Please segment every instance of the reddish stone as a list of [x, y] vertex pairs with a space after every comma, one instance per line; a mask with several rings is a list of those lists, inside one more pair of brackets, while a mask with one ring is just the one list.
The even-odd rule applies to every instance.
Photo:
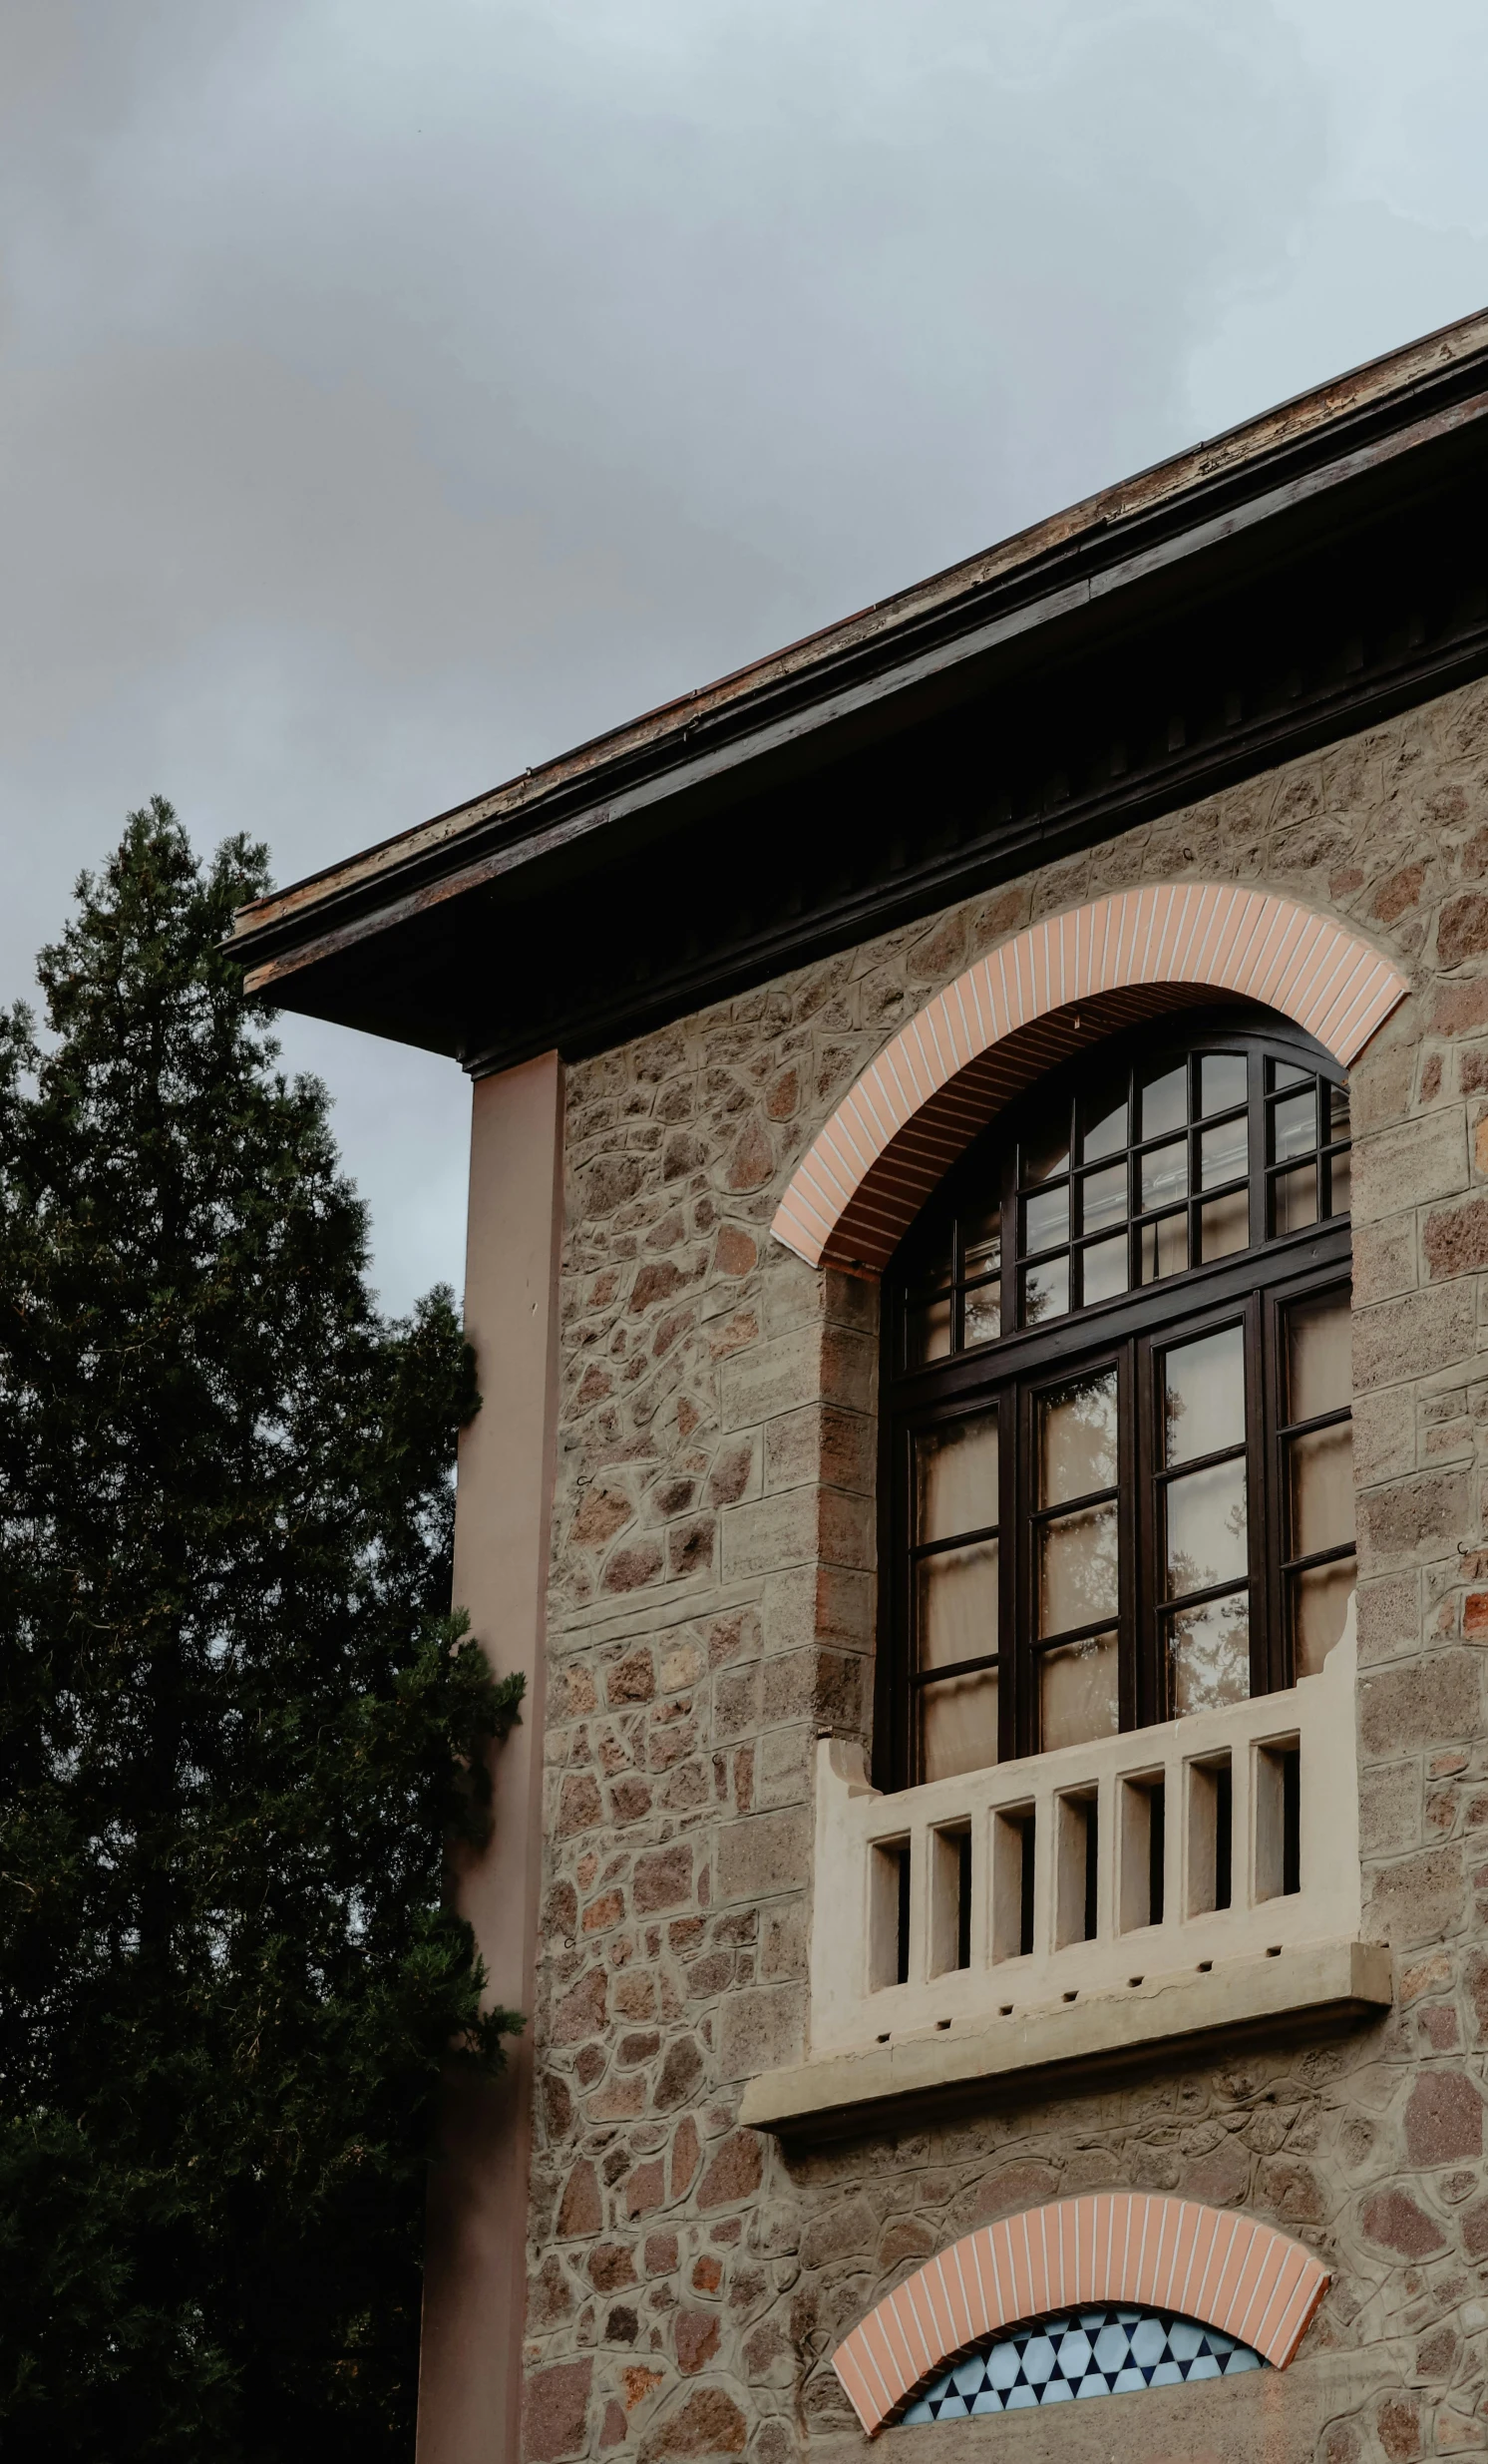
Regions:
[[1223, 2206], [1244, 2197], [1249, 2185], [1250, 2161], [1247, 2151], [1236, 2136], [1230, 2136], [1218, 2147], [1185, 2168], [1184, 2196], [1206, 2204]]
[[556, 2231], [558, 2239], [569, 2239], [589, 2236], [599, 2231], [602, 2220], [600, 2192], [593, 2166], [586, 2161], [581, 2161], [573, 2167], [566, 2181], [558, 2209]]
[[649, 1652], [643, 1649], [631, 1652], [609, 1670], [606, 1681], [607, 1700], [611, 1705], [649, 1701], [654, 1693], [654, 1667]]
[[638, 2316], [634, 2306], [615, 2304], [606, 2316], [604, 2334], [608, 2343], [634, 2343], [638, 2330]]
[[[1378, 886], [1371, 903], [1372, 913], [1381, 923], [1392, 923], [1416, 903], [1425, 879], [1425, 866], [1417, 861], [1396, 871]], [[1442, 965], [1454, 963], [1443, 960]]]
[[627, 1307], [632, 1314], [639, 1314], [659, 1301], [667, 1300], [688, 1280], [670, 1260], [642, 1263], [637, 1272]]
[[716, 2355], [720, 2337], [720, 2322], [718, 2314], [712, 2311], [683, 2308], [677, 2314], [673, 2331], [678, 2368], [685, 2375], [696, 2375]]
[[1430, 1022], [1431, 1031], [1447, 1035], [1472, 1033], [1480, 1030], [1488, 1021], [1488, 980], [1477, 978], [1439, 988], [1434, 999]]
[[607, 1373], [594, 1364], [590, 1364], [586, 1371], [577, 1391], [575, 1401], [577, 1408], [582, 1409], [608, 1397], [612, 1390], [611, 1381]]
[[682, 2405], [653, 2426], [640, 2449], [641, 2464], [668, 2464], [668, 2460], [739, 2455], [745, 2451], [748, 2427], [739, 2406], [720, 2388], [704, 2387], [690, 2391]]
[[[562, 1784], [556, 1827], [557, 1836], [564, 1839], [602, 1822], [602, 1801], [597, 1784], [591, 1776], [585, 1774], [566, 1777]], [[571, 1930], [571, 1926], [564, 1926], [562, 1930]]]
[[554, 2253], [549, 2253], [539, 2273], [530, 2283], [527, 2316], [528, 2332], [542, 2332], [561, 2323], [572, 2311], [572, 2294], [561, 2262]]
[[692, 1574], [709, 1570], [713, 1564], [714, 1527], [711, 1517], [699, 1516], [672, 1528], [667, 1535], [668, 1570], [671, 1579], [684, 1579]]
[[605, 2026], [606, 2017], [607, 1983], [603, 1969], [594, 1969], [583, 1975], [558, 2003], [554, 2014], [552, 2040], [555, 2044], [571, 2044]]
[[1445, 2248], [1445, 2238], [1433, 2220], [1402, 2192], [1391, 2190], [1376, 2194], [1364, 2203], [1361, 2220], [1364, 2233], [1373, 2242], [1408, 2258], [1423, 2258]]
[[1467, 958], [1488, 950], [1488, 898], [1477, 892], [1468, 892], [1446, 902], [1439, 915], [1437, 939], [1437, 966], [1444, 971], [1455, 968]]
[[546, 2073], [542, 2085], [547, 2136], [550, 2142], [558, 2141], [567, 2136], [572, 2127], [573, 2109], [571, 2094], [565, 2082], [555, 2074]]
[[762, 2154], [760, 2140], [755, 2133], [741, 2131], [730, 2134], [713, 2156], [698, 2188], [697, 2205], [701, 2211], [728, 2205], [753, 2196], [759, 2189], [762, 2177]]
[[560, 2460], [581, 2456], [586, 2444], [586, 2415], [593, 2364], [591, 2357], [533, 2373], [527, 2380], [524, 2397], [523, 2455], [534, 2464], [560, 2464]]
[[1476, 2259], [1488, 2257], [1488, 2199], [1484, 2199], [1463, 2214], [1461, 2229], [1464, 2250], [1469, 2257]]
[[1459, 2350], [1458, 2338], [1450, 2326], [1442, 2325], [1420, 2340], [1416, 2348], [1415, 2373], [1421, 2378], [1449, 2383], [1455, 2372]]
[[686, 1844], [679, 1844], [654, 1850], [637, 1858], [632, 1883], [633, 1902], [638, 1913], [650, 1913], [686, 1904], [693, 1894], [692, 1851]]
[[601, 1547], [632, 1519], [633, 1507], [623, 1492], [598, 1487], [588, 1491], [575, 1516], [570, 1536], [575, 1545], [588, 1548]]
[[680, 2123], [673, 2138], [670, 2162], [672, 2199], [684, 2196], [696, 2173], [701, 2155], [700, 2143], [695, 2121], [689, 2114]]
[[675, 2272], [679, 2259], [678, 2242], [675, 2233], [653, 2233], [647, 2236], [644, 2247], [644, 2267], [648, 2277], [663, 2276]]
[[1442, 1080], [1442, 1063], [1440, 1055], [1433, 1053], [1429, 1058], [1422, 1073], [1420, 1092], [1421, 1101], [1429, 1103], [1439, 1093]]
[[1429, 2004], [1420, 2011], [1418, 2022], [1422, 2036], [1432, 2051], [1440, 2053], [1454, 2051], [1459, 2043], [1459, 2023], [1455, 2008], [1448, 2004]]
[[722, 2280], [723, 2270], [721, 2262], [715, 2258], [705, 2255], [696, 2260], [692, 2269], [691, 2281], [695, 2290], [707, 2294], [717, 2293]]
[[601, 2243], [589, 2255], [588, 2271], [596, 2289], [602, 2292], [613, 2292], [628, 2288], [637, 2282], [631, 2252], [623, 2246]]
[[716, 1458], [708, 1482], [708, 1499], [714, 1506], [723, 1506], [737, 1502], [747, 1486], [753, 1468], [753, 1445], [747, 1442], [723, 1449]]
[[1481, 2155], [1483, 2140], [1483, 2103], [1479, 2091], [1465, 2075], [1449, 2071], [1427, 2071], [1416, 2081], [1405, 2111], [1405, 2141], [1408, 2158], [1414, 2166], [1436, 2166]]
[[603, 2074], [607, 2058], [603, 2048], [596, 2044], [589, 2044], [581, 2048], [575, 2060], [575, 2073], [581, 2087], [588, 2088]]
[[715, 1251], [715, 1265], [718, 1272], [732, 1278], [742, 1277], [751, 1271], [758, 1259], [758, 1250], [752, 1238], [732, 1224], [725, 1224], [720, 1228]]
[[700, 2053], [691, 2037], [686, 2035], [673, 2042], [665, 2058], [651, 2099], [657, 2112], [669, 2111], [685, 2102], [700, 2079], [703, 2067]]
[[625, 2192], [627, 2213], [633, 2219], [655, 2212], [664, 2202], [663, 2160], [658, 2158], [635, 2168], [628, 2180]]
[[606, 1564], [602, 1580], [604, 1588], [612, 1592], [625, 1593], [644, 1586], [660, 1573], [663, 1554], [658, 1543], [647, 1541], [638, 1545], [615, 1551]]
[[607, 2404], [599, 2443], [601, 2452], [622, 2442], [627, 2437], [627, 2424], [624, 2410], [618, 2402], [611, 2398]]
[[1046, 2166], [1029, 2160], [1005, 2167], [978, 2186], [973, 2201], [970, 2221], [977, 2224], [1042, 2203], [1053, 2197], [1058, 2187], [1056, 2175]]
[[764, 1186], [774, 1172], [774, 1150], [767, 1132], [757, 1115], [751, 1115], [735, 1142], [725, 1174], [725, 1184], [729, 1190], [738, 1193], [751, 1192]]
[[600, 1895], [584, 1909], [581, 1928], [586, 1932], [606, 1930], [621, 1919], [624, 1913], [624, 1901], [622, 1891], [612, 1890]]
[[752, 2381], [763, 2379], [773, 2364], [784, 2356], [788, 2349], [786, 2339], [780, 2325], [772, 2319], [764, 2319], [754, 2328], [744, 2344], [744, 2359], [747, 2377]]
[[625, 1777], [615, 1782], [611, 1790], [611, 1809], [615, 1822], [622, 1824], [642, 1819], [650, 1813], [652, 1801], [651, 1791], [644, 1781], [633, 1777]]
[[1408, 2460], [1419, 2455], [1421, 2447], [1419, 2409], [1414, 2401], [1402, 2395], [1391, 2395], [1382, 2400], [1376, 2413], [1376, 2427], [1381, 2446], [1390, 2464], [1408, 2464]]

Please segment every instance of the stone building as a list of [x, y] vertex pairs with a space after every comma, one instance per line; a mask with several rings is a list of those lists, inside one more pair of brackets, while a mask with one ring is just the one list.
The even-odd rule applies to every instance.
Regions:
[[1488, 316], [1376, 363], [242, 914], [247, 982], [273, 1002], [450, 1054], [474, 1079], [467, 1310], [486, 1400], [461, 1451], [456, 1592], [500, 1668], [528, 1671], [527, 1718], [503, 1753], [491, 1853], [459, 1879], [500, 1995], [532, 2020], [502, 2085], [453, 2095], [432, 2197], [420, 2453], [426, 2464], [710, 2458], [836, 2464], [861, 2456], [1108, 2456], [1388, 2459], [1488, 2453], [1488, 2176], [1484, 2164], [1488, 1855]]

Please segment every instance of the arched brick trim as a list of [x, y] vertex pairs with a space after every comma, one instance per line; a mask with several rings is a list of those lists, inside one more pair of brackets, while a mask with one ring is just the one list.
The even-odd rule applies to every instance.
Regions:
[[896, 2418], [918, 2391], [977, 2342], [1028, 2319], [1084, 2304], [1118, 2301], [1182, 2313], [1250, 2345], [1279, 2369], [1291, 2360], [1328, 2280], [1328, 2270], [1302, 2247], [1264, 2223], [1182, 2200], [1118, 2192], [1053, 2203], [980, 2230], [955, 2243], [881, 2301], [838, 2347], [833, 2366], [870, 2437]]
[[1109, 897], [1031, 927], [974, 965], [915, 1018], [864, 1072], [802, 1161], [773, 1221], [774, 1235], [810, 1263], [881, 1273], [930, 1194], [980, 1128], [1032, 1078], [1102, 1032], [1158, 1011], [1228, 993], [1283, 1011], [1347, 1065], [1409, 989], [1400, 971], [1343, 927], [1288, 899], [1234, 886], [1162, 884]]

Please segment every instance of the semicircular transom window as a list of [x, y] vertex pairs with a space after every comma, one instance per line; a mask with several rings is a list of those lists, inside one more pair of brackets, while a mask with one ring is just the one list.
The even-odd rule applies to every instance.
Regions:
[[1259, 2353], [1216, 2328], [1169, 2311], [1107, 2303], [1026, 2322], [952, 2365], [900, 2416], [907, 2425], [969, 2417], [1235, 2375], [1268, 2366]]
[[1316, 1670], [1342, 1630], [1354, 1582], [1349, 1302], [1349, 1115], [1346, 1076], [1326, 1051], [1277, 1015], [1251, 1007], [1171, 1018], [1099, 1044], [1037, 1085], [977, 1139], [909, 1233], [888, 1278], [885, 1342], [889, 1546], [884, 1556], [884, 1781], [909, 1786], [1273, 1691]]

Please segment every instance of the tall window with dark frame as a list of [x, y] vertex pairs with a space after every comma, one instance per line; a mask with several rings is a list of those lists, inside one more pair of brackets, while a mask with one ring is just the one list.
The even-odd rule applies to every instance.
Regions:
[[1342, 1631], [1354, 1579], [1349, 1304], [1349, 1122], [1346, 1080], [1327, 1052], [1270, 1012], [1185, 1014], [1098, 1046], [1045, 1079], [976, 1141], [910, 1233], [888, 1281], [885, 1317], [885, 1607], [878, 1736], [881, 1779], [898, 1788], [1243, 1699], [1315, 1672]]

